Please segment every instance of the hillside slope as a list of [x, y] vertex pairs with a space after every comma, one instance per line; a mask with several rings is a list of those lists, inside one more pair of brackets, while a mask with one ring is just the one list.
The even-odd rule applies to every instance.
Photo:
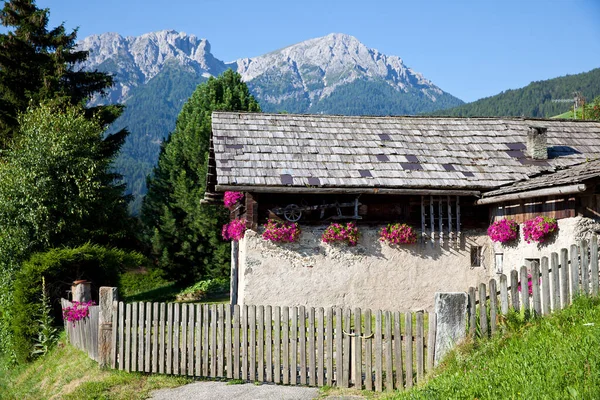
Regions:
[[573, 103], [563, 102], [553, 102], [553, 100], [574, 98], [574, 92], [581, 92], [584, 97], [591, 100], [600, 94], [600, 67], [588, 72], [541, 81], [532, 82], [524, 88], [505, 91], [497, 95], [485, 98], [453, 108], [430, 113], [434, 115], [469, 117], [482, 116], [518, 116], [547, 118], [564, 113], [573, 107]]

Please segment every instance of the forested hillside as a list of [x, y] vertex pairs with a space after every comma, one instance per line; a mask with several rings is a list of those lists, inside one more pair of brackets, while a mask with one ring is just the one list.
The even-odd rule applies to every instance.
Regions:
[[478, 116], [514, 116], [537, 117], [550, 117], [561, 114], [571, 109], [574, 103], [556, 102], [551, 101], [559, 99], [572, 99], [575, 92], [580, 92], [589, 102], [600, 94], [600, 67], [589, 72], [546, 80], [533, 82], [525, 87], [520, 89], [505, 91], [497, 95], [485, 98], [453, 108], [432, 113], [432, 115], [439, 115], [469, 117]]

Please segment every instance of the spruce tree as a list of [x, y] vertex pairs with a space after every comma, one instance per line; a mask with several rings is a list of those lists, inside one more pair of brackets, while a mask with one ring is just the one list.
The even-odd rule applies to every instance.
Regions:
[[145, 227], [146, 239], [158, 264], [172, 279], [189, 282], [206, 277], [227, 276], [230, 256], [228, 243], [223, 242], [220, 235], [222, 224], [226, 222], [228, 214], [223, 206], [208, 206], [199, 204], [205, 193], [207, 165], [211, 124], [211, 112], [216, 111], [244, 111], [257, 112], [261, 110], [239, 74], [229, 69], [217, 78], [212, 78], [198, 86], [179, 114], [175, 129], [162, 147], [158, 163], [148, 181], [148, 193], [144, 200], [141, 217]]
[[[81, 63], [87, 59], [89, 52], [76, 49], [76, 29], [68, 33], [63, 24], [48, 30], [49, 16], [49, 9], [38, 9], [34, 0], [11, 0], [5, 2], [0, 14], [0, 21], [9, 31], [0, 35], [0, 150], [5, 149], [10, 145], [10, 141], [17, 131], [19, 113], [24, 112], [32, 101], [35, 104], [47, 99], [61, 98], [72, 105], [81, 104], [96, 94], [100, 95], [113, 85], [113, 78], [106, 73], [82, 70]], [[86, 111], [88, 117], [97, 116], [103, 125], [111, 124], [121, 113], [122, 107], [118, 105], [91, 108]], [[104, 145], [106, 153], [116, 153], [128, 132], [122, 131], [107, 139]]]

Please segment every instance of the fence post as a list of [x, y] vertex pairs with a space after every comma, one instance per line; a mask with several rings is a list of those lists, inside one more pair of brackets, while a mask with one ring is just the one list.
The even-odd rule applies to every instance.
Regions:
[[447, 352], [451, 350], [454, 346], [465, 338], [466, 334], [466, 321], [468, 297], [465, 292], [443, 293], [439, 292], [435, 294], [435, 308], [437, 327], [434, 356], [435, 366], [439, 363]]
[[111, 347], [113, 342], [112, 338], [113, 332], [112, 328], [113, 312], [113, 302], [118, 300], [117, 289], [116, 287], [100, 287], [99, 294], [99, 308], [98, 341], [98, 358], [100, 367], [104, 367], [112, 365], [112, 356], [113, 352]]

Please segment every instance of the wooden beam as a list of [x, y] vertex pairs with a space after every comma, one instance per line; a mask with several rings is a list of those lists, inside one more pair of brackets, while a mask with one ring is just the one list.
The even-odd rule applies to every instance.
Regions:
[[238, 191], [260, 193], [292, 193], [315, 194], [374, 194], [397, 195], [446, 195], [469, 196], [479, 197], [482, 193], [478, 190], [456, 189], [450, 189], [446, 190], [442, 189], [410, 188], [380, 188], [358, 187], [308, 187], [286, 186], [263, 186], [241, 185], [217, 185], [215, 190], [219, 192], [230, 191]]
[[501, 202], [539, 197], [562, 195], [584, 192], [587, 188], [585, 184], [580, 184], [576, 185], [562, 186], [557, 187], [534, 190], [527, 191], [518, 193], [514, 193], [484, 198], [482, 198], [476, 201], [476, 205], [492, 204]]

